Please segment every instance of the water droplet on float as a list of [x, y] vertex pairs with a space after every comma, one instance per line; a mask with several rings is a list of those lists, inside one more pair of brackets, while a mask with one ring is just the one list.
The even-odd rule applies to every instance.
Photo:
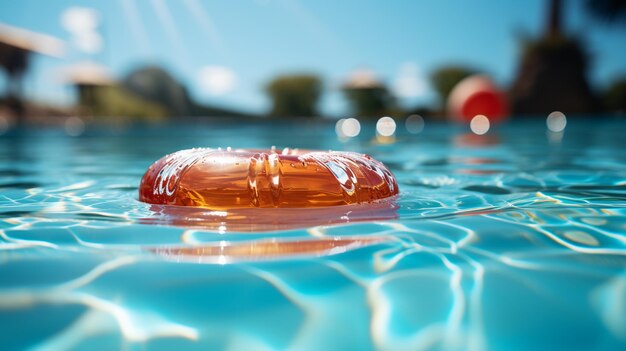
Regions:
[[470, 123], [470, 128], [473, 133], [479, 135], [483, 135], [489, 131], [490, 127], [490, 122], [488, 118], [486, 116], [482, 115], [475, 115], [477, 116], [473, 117]]
[[548, 129], [552, 132], [557, 132], [555, 133], [561, 132], [564, 130], [567, 124], [567, 119], [565, 115], [561, 112], [559, 111], [554, 111], [547, 116], [546, 122]]

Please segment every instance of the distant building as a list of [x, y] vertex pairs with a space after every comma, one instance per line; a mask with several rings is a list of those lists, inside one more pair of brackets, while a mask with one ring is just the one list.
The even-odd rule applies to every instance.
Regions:
[[56, 57], [60, 57], [64, 51], [64, 42], [61, 40], [48, 35], [38, 33], [0, 23], [0, 65], [7, 75], [7, 90], [5, 94], [4, 103], [18, 118], [24, 116], [24, 104], [22, 98], [22, 80], [29, 67], [29, 58], [31, 53], [37, 53]]
[[66, 82], [76, 87], [78, 98], [78, 102], [81, 108], [88, 110], [86, 114], [93, 114], [95, 106], [97, 103], [97, 87], [106, 86], [114, 84], [114, 80], [107, 68], [97, 63], [89, 61], [79, 63], [75, 64], [66, 68], [62, 72], [62, 79]]

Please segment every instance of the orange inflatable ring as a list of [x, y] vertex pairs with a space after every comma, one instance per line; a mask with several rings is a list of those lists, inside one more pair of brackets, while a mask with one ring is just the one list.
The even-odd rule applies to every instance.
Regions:
[[366, 155], [350, 152], [291, 150], [287, 148], [281, 151], [271, 150], [241, 150], [200, 148], [179, 151], [161, 158], [150, 167], [142, 178], [139, 189], [139, 199], [145, 203], [202, 207], [214, 209], [259, 208], [312, 208], [366, 203], [398, 195], [398, 184], [391, 172], [381, 163]]

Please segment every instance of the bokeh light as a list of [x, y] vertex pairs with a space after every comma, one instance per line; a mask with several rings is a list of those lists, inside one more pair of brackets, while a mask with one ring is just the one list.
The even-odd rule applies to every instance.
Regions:
[[551, 132], [555, 132], [556, 133], [561, 132], [565, 129], [567, 122], [566, 116], [561, 112], [559, 111], [555, 111], [551, 113], [547, 117], [546, 121], [547, 127]]
[[422, 132], [424, 128], [424, 120], [422, 116], [418, 115], [414, 114], [416, 115], [412, 115], [408, 116], [405, 122], [405, 127], [408, 132], [412, 134], [418, 134]]
[[343, 133], [342, 126], [345, 121], [343, 118], [338, 120], [337, 121], [335, 124], [335, 129], [336, 135], [340, 138], [346, 137], [345, 136]]
[[486, 116], [482, 115], [477, 115], [472, 118], [472, 119], [470, 123], [470, 128], [473, 133], [479, 135], [483, 135], [489, 131], [490, 127], [490, 122], [488, 118]]
[[350, 138], [358, 136], [361, 130], [360, 122], [355, 118], [348, 118], [346, 119], [341, 119], [336, 122], [335, 129], [336, 133], [339, 138]]
[[82, 134], [84, 132], [85, 128], [85, 124], [81, 118], [74, 116], [73, 116], [66, 119], [64, 125], [65, 132], [70, 136], [78, 136]]
[[63, 13], [61, 17], [61, 23], [64, 29], [74, 34], [95, 30], [99, 24], [99, 14], [94, 10], [89, 8], [79, 7], [68, 7]]
[[376, 126], [376, 130], [378, 135], [385, 137], [389, 137], [393, 135], [394, 135], [396, 128], [396, 124], [394, 120], [390, 117], [386, 116], [382, 117], [377, 121]]

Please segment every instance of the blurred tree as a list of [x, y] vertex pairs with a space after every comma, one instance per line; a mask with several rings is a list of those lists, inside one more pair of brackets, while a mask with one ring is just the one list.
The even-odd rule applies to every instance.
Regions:
[[[228, 109], [202, 105], [195, 102], [189, 95], [187, 88], [163, 68], [155, 66], [149, 66], [136, 69], [127, 75], [123, 82], [123, 89], [148, 102], [163, 109], [167, 115], [178, 117], [212, 117], [216, 116], [221, 117], [248, 116], [247, 114], [242, 113]], [[154, 112], [158, 110], [150, 109]]]
[[376, 118], [387, 114], [392, 104], [393, 99], [388, 90], [385, 86], [378, 86], [380, 87], [356, 88], [343, 87], [343, 90], [346, 97], [350, 103], [354, 114], [360, 117], [371, 118]]
[[626, 113], [626, 76], [613, 82], [610, 86], [605, 93], [604, 98], [604, 102], [606, 110], [610, 112], [615, 112], [619, 113], [624, 114]]
[[72, 65], [63, 70], [64, 79], [75, 87], [78, 95], [78, 106], [80, 114], [87, 117], [99, 117], [112, 118], [119, 117], [127, 119], [137, 119], [151, 121], [162, 120], [167, 114], [167, 109], [157, 102], [153, 102], [130, 91], [115, 81], [106, 67], [94, 62], [86, 61]]
[[522, 57], [516, 80], [511, 90], [512, 108], [515, 114], [532, 114], [543, 115], [555, 110], [567, 113], [583, 114], [597, 111], [597, 103], [587, 80], [588, 56], [582, 44], [576, 39], [563, 36], [553, 36], [534, 41], [527, 41], [524, 46]]
[[617, 23], [621, 21], [622, 24], [626, 24], [626, 0], [586, 0], [586, 6], [590, 14], [600, 20], [605, 21], [609, 23]]
[[372, 118], [376, 118], [390, 114], [397, 115], [399, 110], [395, 108], [395, 100], [385, 85], [376, 79], [375, 75], [370, 70], [358, 70], [352, 73], [342, 88], [344, 94], [352, 107], [352, 111], [357, 117]]
[[476, 71], [466, 67], [460, 66], [455, 66], [451, 65], [442, 67], [434, 71], [430, 76], [431, 84], [439, 96], [442, 110], [444, 110], [450, 93], [455, 86], [462, 80], [467, 77], [476, 73]]
[[108, 85], [106, 86], [95, 86], [90, 89], [89, 94], [81, 94], [80, 97], [81, 102], [80, 107], [83, 112], [94, 117], [120, 117], [151, 122], [162, 121], [167, 115], [167, 109], [159, 104], [148, 101], [135, 95], [119, 85]]
[[295, 74], [293, 75], [285, 75], [279, 76], [274, 79], [267, 85], [265, 89], [272, 101], [272, 107], [269, 115], [279, 117], [312, 117], [318, 114], [317, 106], [320, 95], [321, 95], [322, 85], [321, 79], [314, 75], [310, 74]]
[[592, 113], [597, 111], [597, 101], [587, 81], [588, 57], [583, 45], [578, 39], [569, 37], [563, 33], [561, 20], [562, 10], [562, 0], [549, 0], [548, 5], [548, 12], [543, 36], [537, 39], [525, 41], [517, 74], [510, 93], [512, 113], [516, 114], [539, 115], [544, 116], [552, 111], [557, 110], [567, 113], [580, 114]]
[[166, 108], [169, 114], [178, 117], [185, 116], [189, 116], [193, 110], [194, 105], [190, 98], [186, 88], [176, 80], [166, 71], [162, 68], [153, 66], [138, 69], [127, 75], [123, 82], [123, 87], [127, 90], [144, 99], [162, 106]]

